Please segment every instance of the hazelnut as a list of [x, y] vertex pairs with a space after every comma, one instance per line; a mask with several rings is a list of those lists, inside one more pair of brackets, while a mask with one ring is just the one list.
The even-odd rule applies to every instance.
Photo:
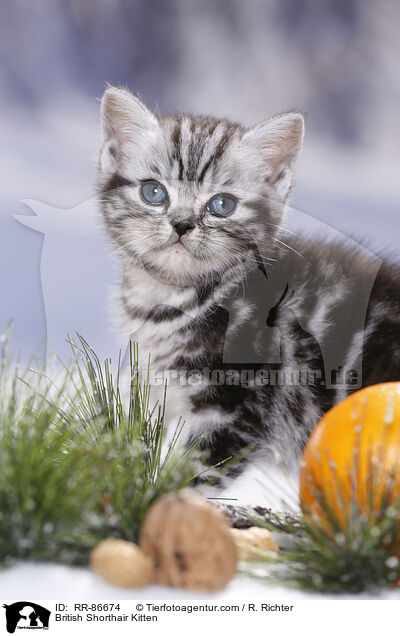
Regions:
[[135, 544], [124, 540], [110, 538], [102, 541], [92, 550], [90, 557], [89, 563], [92, 570], [108, 582], [112, 584], [124, 587], [143, 587], [149, 584], [153, 579], [154, 572], [151, 559]]
[[262, 556], [263, 551], [279, 552], [279, 548], [277, 543], [271, 532], [267, 529], [255, 526], [247, 529], [230, 529], [237, 547], [239, 558], [245, 560], [251, 560], [259, 558]]

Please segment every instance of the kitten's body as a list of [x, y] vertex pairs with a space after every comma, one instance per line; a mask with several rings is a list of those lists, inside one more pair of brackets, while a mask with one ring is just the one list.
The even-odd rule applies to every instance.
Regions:
[[[281, 362], [261, 364], [231, 364], [222, 360], [229, 318], [225, 309], [231, 296], [235, 296], [237, 325], [247, 333], [247, 346], [259, 333], [251, 327], [255, 309], [239, 282], [222, 286], [216, 294], [200, 300], [195, 288], [173, 289], [159, 283], [140, 270], [121, 294], [121, 314], [126, 336], [137, 335], [144, 369], [150, 354], [153, 371], [177, 370], [181, 375], [159, 373], [156, 379], [168, 378], [175, 398], [173, 406], [177, 416], [183, 415], [187, 421], [186, 430], [193, 435], [208, 429], [206, 446], [210, 448], [212, 464], [222, 461], [228, 456], [235, 456], [248, 443], [264, 450], [271, 442], [283, 457], [298, 453], [322, 413], [353, 390], [353, 386], [340, 377], [336, 386], [324, 387], [325, 369], [320, 349], [326, 341], [332, 340], [336, 347], [343, 346], [341, 362], [344, 370], [362, 370], [361, 385], [400, 379], [400, 330], [397, 323], [400, 307], [400, 284], [388, 267], [383, 264], [376, 278], [376, 262], [367, 260], [363, 255], [351, 253], [336, 245], [325, 245], [297, 241], [295, 245], [307, 261], [310, 276], [305, 278], [303, 270], [298, 280], [288, 272], [298, 260], [290, 251], [280, 248], [278, 254], [279, 280], [290, 280], [295, 292], [287, 306], [283, 304], [274, 319], [275, 335], [279, 336]], [[212, 383], [210, 370], [227, 370], [240, 369], [243, 380], [240, 385]], [[261, 368], [279, 371], [269, 378], [273, 383], [253, 387], [244, 370], [257, 370]], [[367, 295], [370, 299], [363, 333], [352, 321], [358, 302]], [[273, 308], [277, 299], [277, 287], [271, 273], [264, 286], [264, 301]], [[343, 333], [338, 334], [335, 322], [343, 312], [346, 316]], [[202, 382], [190, 373], [203, 370], [208, 371]], [[300, 370], [310, 370], [309, 376], [300, 376]], [[303, 317], [303, 322], [309, 329], [301, 327], [299, 317]], [[137, 322], [138, 308], [140, 316], [140, 328]], [[147, 305], [147, 316], [143, 311], [143, 305]], [[355, 388], [361, 387], [354, 377]], [[393, 347], [389, 352], [388, 337]]]
[[[353, 389], [373, 383], [400, 379], [400, 332], [397, 321], [400, 305], [400, 278], [398, 272], [382, 265], [377, 275], [376, 261], [343, 245], [326, 245], [299, 239], [284, 246], [278, 230], [291, 185], [292, 165], [300, 146], [302, 134], [301, 116], [293, 112], [248, 131], [223, 121], [185, 116], [156, 118], [127, 92], [112, 88], [107, 90], [103, 108], [104, 140], [101, 162], [101, 188], [104, 195], [103, 211], [107, 229], [122, 258], [124, 273], [120, 291], [120, 318], [126, 336], [137, 339], [144, 367], [150, 354], [152, 371], [170, 371], [168, 400], [170, 420], [183, 416], [187, 440], [203, 433], [202, 445], [208, 452], [208, 461], [213, 465], [250, 447], [253, 451], [231, 471], [234, 475], [253, 457], [266, 464], [271, 458], [271, 448], [277, 450], [286, 465], [297, 459], [306, 440], [322, 413]], [[155, 179], [169, 194], [163, 208], [148, 205], [137, 193], [143, 182]], [[236, 202], [235, 212], [227, 218], [214, 218], [206, 204], [211, 196], [229, 192]], [[339, 366], [351, 372], [344, 382], [333, 373]], [[183, 220], [188, 223], [181, 238], [177, 233]]]

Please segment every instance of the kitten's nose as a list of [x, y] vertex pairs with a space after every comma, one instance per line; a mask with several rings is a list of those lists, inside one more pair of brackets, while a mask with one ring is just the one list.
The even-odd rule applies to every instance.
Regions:
[[178, 222], [173, 224], [173, 226], [179, 237], [183, 235], [188, 231], [194, 229], [194, 226], [192, 222], [188, 221], [180, 221]]

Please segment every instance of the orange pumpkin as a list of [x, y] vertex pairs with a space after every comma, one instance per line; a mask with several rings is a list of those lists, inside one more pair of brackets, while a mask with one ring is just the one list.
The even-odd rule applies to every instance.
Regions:
[[373, 521], [389, 507], [400, 504], [400, 381], [366, 387], [354, 393], [328, 411], [322, 418], [312, 433], [304, 450], [300, 473], [300, 500], [303, 511], [306, 515], [311, 513], [321, 521], [330, 519], [342, 527], [355, 515], [361, 515]]

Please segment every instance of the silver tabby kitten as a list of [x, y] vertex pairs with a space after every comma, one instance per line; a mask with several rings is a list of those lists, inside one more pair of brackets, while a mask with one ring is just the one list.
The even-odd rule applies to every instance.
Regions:
[[[122, 261], [123, 273], [119, 294], [119, 317], [125, 336], [138, 340], [143, 367], [150, 353], [153, 376], [169, 380], [168, 413], [172, 428], [180, 416], [184, 417], [187, 443], [203, 432], [201, 444], [212, 466], [232, 456], [239, 459], [229, 474], [237, 475], [248, 462], [269, 463], [273, 448], [288, 466], [298, 455], [321, 414], [350, 391], [373, 382], [400, 378], [399, 315], [399, 280], [397, 272], [383, 265], [377, 275], [376, 262], [342, 245], [323, 245], [298, 239], [287, 247], [278, 234], [292, 185], [293, 166], [302, 144], [304, 126], [302, 114], [291, 111], [248, 129], [227, 121], [188, 115], [157, 116], [127, 90], [108, 86], [102, 101], [102, 145], [99, 162], [100, 187], [105, 228]], [[382, 343], [391, 340], [386, 364], [382, 364]]]

